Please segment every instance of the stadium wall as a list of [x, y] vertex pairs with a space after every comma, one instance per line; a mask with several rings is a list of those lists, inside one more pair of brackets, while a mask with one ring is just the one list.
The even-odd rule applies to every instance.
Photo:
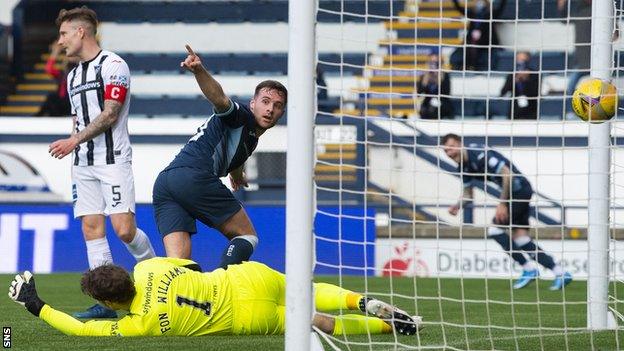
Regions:
[[[452, 278], [482, 278], [487, 277], [491, 278], [508, 279], [516, 277], [522, 273], [522, 268], [500, 249], [499, 245], [493, 240], [486, 240], [484, 235], [484, 239], [415, 239], [411, 240], [401, 239], [377, 239], [376, 244], [375, 258], [377, 275], [384, 276], [404, 276]], [[587, 279], [588, 273], [588, 246], [586, 240], [539, 240], [539, 246], [554, 256], [555, 261], [560, 263], [564, 269], [574, 275], [575, 279]], [[619, 241], [611, 241], [610, 256], [610, 272], [616, 280], [624, 278], [624, 243]], [[548, 278], [553, 278], [552, 272], [540, 266], [540, 276]]]
[[[150, 53], [179, 52], [184, 49], [180, 42], [180, 37], [194, 39], [190, 43], [196, 52], [225, 53], [253, 53], [260, 52], [271, 53], [288, 52], [288, 41], [283, 39], [288, 37], [288, 23], [242, 23], [226, 24], [222, 23], [192, 24], [187, 23], [161, 24], [144, 23], [138, 24], [122, 24], [109, 22], [100, 24], [100, 29], [103, 47], [118, 52]], [[376, 50], [380, 40], [385, 38], [386, 32], [383, 23], [368, 24], [350, 23], [334, 24], [320, 23], [317, 28], [319, 35], [323, 40], [319, 42], [318, 51], [324, 53], [349, 52], [353, 53], [372, 52]], [[357, 41], [340, 39], [358, 37], [363, 39]], [[132, 33], [133, 38], [128, 38], [128, 33]], [[156, 43], [152, 38], [160, 38]], [[199, 37], [196, 33], [203, 33]]]
[[[55, 204], [0, 204], [0, 273], [15, 273], [19, 271], [29, 270], [39, 273], [66, 272], [82, 272], [88, 269], [86, 247], [82, 238], [79, 221], [74, 219], [71, 204], [59, 203]], [[321, 207], [315, 221], [315, 230], [321, 239], [317, 241], [316, 251], [319, 259], [323, 264], [316, 267], [316, 274], [374, 274], [374, 246], [375, 240], [374, 211], [355, 207]], [[260, 242], [252, 257], [253, 260], [262, 262], [284, 273], [285, 251], [285, 206], [247, 206], [246, 209], [260, 237]], [[218, 264], [227, 241], [219, 232], [199, 224], [198, 233], [193, 236], [193, 259], [206, 270], [214, 269]], [[138, 205], [136, 213], [138, 226], [144, 230], [150, 238], [157, 255], [165, 256], [161, 238], [157, 230], [151, 205]], [[115, 263], [130, 269], [135, 265], [134, 259], [114, 233], [108, 222], [107, 234]], [[351, 218], [338, 218], [339, 211]]]
[[[341, 212], [344, 216], [340, 221], [336, 215], [340, 209], [333, 207], [319, 207], [320, 213], [315, 220], [317, 263], [315, 274], [329, 274], [436, 277], [494, 278], [507, 279], [521, 272], [521, 268], [511, 262], [494, 241], [483, 239], [375, 239], [374, 212], [369, 209], [366, 213], [367, 220], [357, 219], [364, 216], [364, 209], [357, 207], [342, 207]], [[29, 269], [38, 273], [71, 272], [81, 272], [88, 269], [85, 246], [81, 236], [79, 221], [73, 219], [71, 204], [56, 204], [0, 205], [0, 273], [13, 273]], [[276, 269], [284, 272], [285, 228], [285, 208], [281, 206], [248, 206], [247, 210], [261, 238], [260, 244], [251, 259], [263, 262]], [[583, 240], [540, 240], [540, 245], [577, 278], [587, 279], [587, 242]], [[221, 253], [227, 242], [219, 233], [200, 224], [197, 234], [193, 236], [193, 258], [205, 269], [213, 269], [218, 263]], [[152, 206], [140, 204], [137, 208], [137, 222], [150, 238], [158, 255], [164, 255], [161, 238], [156, 229]], [[115, 262], [129, 269], [134, 265], [134, 260], [108, 226], [107, 232]], [[610, 262], [611, 272], [619, 279], [624, 278], [624, 243], [612, 241]], [[543, 277], [550, 277], [550, 272], [542, 271]]]

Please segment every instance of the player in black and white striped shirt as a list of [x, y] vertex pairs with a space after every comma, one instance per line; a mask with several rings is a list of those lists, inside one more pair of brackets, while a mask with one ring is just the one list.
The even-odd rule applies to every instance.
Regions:
[[[60, 159], [73, 152], [74, 156], [72, 171], [72, 188], [74, 207], [74, 216], [81, 219], [83, 232], [86, 243], [90, 269], [112, 262], [112, 256], [105, 232], [105, 216], [109, 216], [116, 233], [138, 262], [154, 256], [154, 251], [146, 234], [135, 225], [135, 194], [131, 161], [132, 157], [127, 125], [129, 105], [130, 74], [127, 64], [116, 54], [101, 49], [96, 40], [97, 17], [94, 11], [85, 6], [70, 10], [61, 10], [56, 21], [59, 26], [59, 43], [69, 57], [76, 57], [80, 59], [79, 65], [68, 74], [68, 92], [74, 117], [74, 130], [69, 138], [58, 140], [51, 144], [49, 151], [52, 156]], [[116, 313], [96, 304], [85, 312], [74, 315], [80, 318], [116, 317]]]
[[117, 112], [116, 122], [109, 126], [103, 121], [101, 122], [103, 131], [99, 134], [95, 134], [92, 139], [74, 149], [74, 166], [106, 165], [130, 162], [132, 157], [127, 126], [127, 119], [129, 107], [129, 100], [125, 98], [130, 88], [130, 71], [124, 60], [114, 53], [106, 50], [99, 50], [96, 56], [86, 61], [82, 62], [68, 74], [68, 92], [70, 99], [72, 113], [76, 116], [75, 132], [79, 133], [87, 128], [88, 124], [96, 124], [95, 119], [104, 112]]

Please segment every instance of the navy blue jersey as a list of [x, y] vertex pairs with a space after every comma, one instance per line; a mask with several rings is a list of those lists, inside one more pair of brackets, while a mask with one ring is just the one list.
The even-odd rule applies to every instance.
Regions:
[[484, 144], [471, 144], [466, 147], [468, 156], [458, 167], [458, 172], [461, 172], [464, 187], [471, 187], [473, 180], [490, 181], [502, 188], [503, 180], [501, 172], [505, 165], [509, 168], [512, 176], [511, 193], [520, 192], [532, 192], [531, 186], [527, 179], [522, 174], [508, 159], [498, 152], [487, 148]]
[[243, 164], [256, 148], [258, 140], [256, 133], [256, 124], [254, 116], [248, 107], [231, 101], [229, 110], [222, 113], [215, 113], [199, 128], [196, 133], [182, 149], [166, 169], [181, 167], [199, 168], [207, 171], [219, 177], [225, 176]]

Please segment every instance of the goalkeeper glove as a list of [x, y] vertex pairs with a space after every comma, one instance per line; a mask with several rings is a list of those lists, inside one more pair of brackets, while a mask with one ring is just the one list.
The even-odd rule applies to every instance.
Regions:
[[13, 301], [26, 307], [29, 312], [38, 317], [42, 308], [46, 304], [37, 295], [34, 278], [31, 272], [25, 271], [23, 275], [16, 275], [9, 288], [9, 296]]

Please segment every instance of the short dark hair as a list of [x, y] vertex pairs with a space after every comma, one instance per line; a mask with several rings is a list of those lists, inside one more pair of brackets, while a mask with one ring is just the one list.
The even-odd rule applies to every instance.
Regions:
[[274, 90], [278, 91], [279, 94], [284, 96], [284, 102], [287, 103], [288, 97], [288, 92], [285, 86], [279, 82], [274, 80], [266, 80], [261, 82], [255, 87], [254, 97], [256, 97], [263, 89]]
[[128, 272], [123, 268], [117, 265], [107, 264], [90, 270], [83, 274], [81, 281], [81, 289], [83, 293], [99, 301], [107, 301], [119, 303], [126, 303], [131, 301], [136, 294], [136, 290]]
[[86, 6], [81, 6], [69, 10], [61, 9], [56, 20], [56, 25], [59, 26], [63, 23], [67, 21], [79, 20], [84, 21], [88, 23], [92, 26], [92, 33], [94, 36], [97, 32], [98, 21], [97, 16], [94, 10], [91, 9]]
[[448, 140], [450, 139], [457, 140], [457, 141], [462, 142], [462, 138], [458, 135], [453, 133], [448, 133], [441, 138], [440, 145], [445, 145]]

